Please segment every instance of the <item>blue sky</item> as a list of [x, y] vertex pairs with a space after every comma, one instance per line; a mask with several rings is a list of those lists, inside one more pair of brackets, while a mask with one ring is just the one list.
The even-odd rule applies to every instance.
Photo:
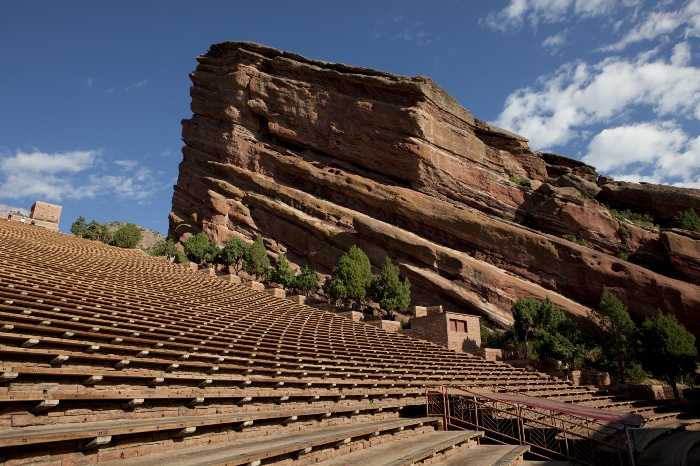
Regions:
[[585, 160], [617, 178], [700, 187], [700, 69], [698, 65], [700, 26], [700, 0], [645, 2], [641, 0], [507, 0], [475, 2], [451, 1], [257, 2], [211, 1], [113, 1], [23, 1], [0, 6], [0, 205], [28, 208], [35, 198], [64, 204], [63, 229], [78, 215], [99, 219], [131, 221], [164, 232], [181, 151], [180, 119], [190, 117], [188, 73], [194, 69], [196, 55], [204, 53], [210, 44], [227, 40], [254, 41], [315, 58], [375, 68], [399, 74], [429, 76], [478, 117], [528, 136], [532, 146]]

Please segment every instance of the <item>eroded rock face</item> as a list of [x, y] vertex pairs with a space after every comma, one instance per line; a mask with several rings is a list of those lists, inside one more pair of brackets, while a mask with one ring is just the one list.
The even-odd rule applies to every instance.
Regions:
[[[338, 257], [353, 244], [363, 247], [376, 267], [390, 254], [413, 283], [415, 304], [442, 304], [449, 310], [481, 313], [504, 325], [512, 321], [509, 309], [516, 298], [527, 296], [547, 297], [576, 315], [586, 315], [597, 301], [604, 286], [613, 287], [639, 317], [660, 309], [673, 310], [697, 331], [695, 313], [700, 311], [700, 287], [613, 256], [620, 250], [646, 250], [649, 263], [672, 269], [658, 232], [629, 228], [621, 235], [621, 225], [596, 198], [599, 193], [595, 169], [562, 156], [533, 153], [521, 137], [479, 121], [427, 78], [406, 78], [349, 66], [315, 61], [255, 44], [226, 43], [213, 46], [192, 74], [192, 118], [183, 122], [183, 159], [173, 199], [170, 229], [175, 238], [201, 229], [220, 242], [234, 236], [251, 239], [261, 233], [272, 252], [286, 252], [292, 261], [311, 263], [319, 272], [330, 272]], [[566, 234], [583, 240], [586, 246], [561, 238]]]

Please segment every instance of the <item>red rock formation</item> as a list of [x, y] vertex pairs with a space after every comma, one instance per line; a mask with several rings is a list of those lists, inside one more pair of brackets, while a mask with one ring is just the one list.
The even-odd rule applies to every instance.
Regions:
[[[447, 309], [482, 313], [501, 324], [509, 323], [512, 302], [522, 296], [548, 297], [574, 314], [585, 315], [598, 300], [604, 286], [613, 287], [639, 317], [661, 309], [672, 310], [699, 332], [695, 313], [700, 310], [700, 287], [670, 276], [680, 273], [664, 247], [657, 232], [620, 224], [596, 198], [600, 190], [594, 168], [560, 156], [532, 153], [523, 138], [476, 119], [427, 78], [407, 78], [356, 67], [316, 61], [254, 44], [225, 43], [212, 46], [191, 75], [192, 118], [183, 122], [184, 155], [173, 199], [170, 233], [177, 237], [201, 229], [220, 242], [232, 236], [251, 238], [260, 232], [273, 252], [285, 251], [293, 262], [310, 262], [321, 272], [329, 272], [339, 255], [354, 243], [364, 248], [375, 266], [388, 254], [394, 258], [413, 283], [416, 304], [444, 304]], [[639, 253], [640, 262], [666, 274], [614, 257], [621, 249]], [[586, 242], [584, 246], [558, 236], [572, 235]]]

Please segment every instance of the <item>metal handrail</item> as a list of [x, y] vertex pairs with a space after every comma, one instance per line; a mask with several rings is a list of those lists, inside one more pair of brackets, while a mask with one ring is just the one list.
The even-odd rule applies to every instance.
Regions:
[[605, 450], [613, 455], [606, 458], [606, 464], [611, 464], [611, 460], [620, 465], [634, 464], [634, 458], [618, 445], [604, 441], [600, 436], [618, 434], [627, 442], [628, 438], [624, 429], [611, 427], [594, 419], [585, 418], [574, 414], [554, 411], [521, 403], [506, 401], [467, 389], [440, 386], [439, 390], [427, 389], [427, 406], [429, 414], [437, 414], [441, 411], [445, 428], [454, 427], [463, 429], [465, 425], [491, 433], [494, 440], [504, 439], [531, 446], [531, 452], [544, 458], [551, 459], [558, 457], [585, 464], [597, 465], [595, 458], [599, 451]]

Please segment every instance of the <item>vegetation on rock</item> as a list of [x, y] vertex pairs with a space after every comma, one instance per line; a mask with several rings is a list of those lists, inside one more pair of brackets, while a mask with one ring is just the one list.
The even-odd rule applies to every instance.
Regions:
[[634, 212], [628, 209], [622, 210], [618, 210], [613, 208], [609, 208], [611, 213], [618, 221], [623, 222], [628, 221], [643, 228], [652, 229], [658, 229], [658, 225], [654, 223], [654, 218], [650, 214]]
[[530, 188], [531, 186], [531, 182], [528, 178], [518, 175], [510, 175], [509, 178], [510, 182], [516, 185], [523, 187]]
[[694, 209], [690, 208], [679, 213], [677, 217], [677, 223], [679, 227], [687, 230], [694, 231], [700, 231], [700, 216], [696, 213]]

